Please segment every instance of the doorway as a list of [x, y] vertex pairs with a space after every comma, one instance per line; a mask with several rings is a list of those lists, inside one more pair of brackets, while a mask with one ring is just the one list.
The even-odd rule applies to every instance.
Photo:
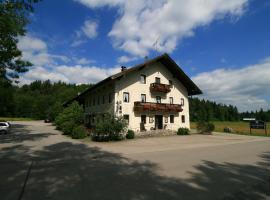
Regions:
[[155, 128], [158, 129], [162, 129], [163, 127], [163, 116], [161, 115], [155, 115]]

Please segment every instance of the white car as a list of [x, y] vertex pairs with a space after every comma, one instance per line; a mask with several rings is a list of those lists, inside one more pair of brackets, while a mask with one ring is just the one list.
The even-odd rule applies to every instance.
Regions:
[[7, 134], [9, 132], [10, 128], [10, 123], [8, 122], [0, 122], [0, 134]]

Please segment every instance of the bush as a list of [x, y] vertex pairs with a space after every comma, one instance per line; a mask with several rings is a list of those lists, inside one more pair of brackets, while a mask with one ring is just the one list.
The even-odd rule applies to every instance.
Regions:
[[72, 122], [77, 125], [79, 125], [83, 123], [83, 107], [78, 104], [80, 103], [76, 102], [74, 102], [66, 108], [56, 117], [55, 122], [56, 126], [61, 129], [63, 128], [63, 124], [66, 122]]
[[177, 132], [177, 135], [189, 135], [189, 129], [187, 128], [179, 128]]
[[215, 128], [214, 124], [209, 122], [205, 122], [201, 121], [202, 122], [198, 122], [197, 126], [197, 130], [201, 133], [211, 133], [213, 132]]
[[73, 128], [72, 135], [71, 135], [73, 139], [82, 139], [86, 137], [87, 136], [87, 132], [85, 128], [86, 127], [80, 126], [76, 126], [78, 127]]
[[126, 133], [126, 138], [129, 139], [134, 139], [135, 138], [135, 134], [133, 130], [128, 130], [127, 135]]
[[98, 123], [97, 121], [95, 129], [95, 133], [92, 137], [92, 140], [97, 141], [107, 141], [111, 140], [116, 141], [124, 139], [122, 133], [126, 131], [127, 125], [126, 121], [122, 118], [116, 117], [110, 115], [106, 115], [103, 120], [98, 120]]
[[61, 131], [62, 129], [63, 133], [63, 134], [68, 135], [72, 134], [73, 128], [77, 125], [72, 121], [67, 121], [65, 122], [59, 127]]

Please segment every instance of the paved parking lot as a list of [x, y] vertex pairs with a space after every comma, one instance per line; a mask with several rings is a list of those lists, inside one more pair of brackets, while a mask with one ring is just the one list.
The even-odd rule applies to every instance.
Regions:
[[40, 121], [33, 122], [14, 122], [12, 135], [0, 135], [0, 189], [1, 199], [141, 199], [270, 199], [270, 138], [261, 137], [217, 134], [206, 136], [199, 135], [185, 136], [176, 136], [149, 138], [107, 143], [101, 143], [73, 140], [62, 135], [51, 126]]

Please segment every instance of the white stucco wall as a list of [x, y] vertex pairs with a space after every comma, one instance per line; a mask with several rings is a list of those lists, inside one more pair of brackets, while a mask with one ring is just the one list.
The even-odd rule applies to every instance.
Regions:
[[[129, 115], [129, 128], [139, 132], [140, 129], [141, 115], [147, 115], [145, 127], [148, 130], [155, 126], [155, 122], [149, 124], [149, 115], [153, 116], [153, 120], [155, 115], [163, 115], [163, 124], [167, 124], [167, 129], [176, 130], [180, 127], [185, 127], [190, 128], [189, 117], [189, 111], [188, 96], [186, 88], [180, 83], [166, 67], [159, 63], [156, 63], [151, 66], [146, 67], [138, 71], [135, 71], [116, 81], [115, 86], [115, 102], [119, 102], [121, 102], [122, 109], [122, 113], [116, 112], [116, 114], [121, 115], [125, 114]], [[173, 104], [181, 104], [181, 98], [184, 98], [184, 104], [182, 112], [174, 113], [174, 123], [170, 123], [169, 114], [165, 114], [161, 112], [134, 112], [133, 110], [135, 101], [141, 101], [141, 94], [146, 94], [146, 102], [156, 102], [156, 96], [161, 96], [161, 103], [169, 103], [169, 97], [173, 97]], [[155, 82], [155, 77], [159, 77], [162, 84], [169, 84], [169, 80], [173, 80], [173, 86], [168, 94], [163, 93], [154, 93], [150, 92], [150, 84]], [[123, 93], [128, 91], [129, 95], [129, 103], [123, 102]], [[142, 84], [140, 81], [140, 75], [142, 74], [146, 75], [146, 84]], [[181, 115], [185, 115], [185, 123], [181, 123]], [[168, 123], [165, 123], [165, 116], [168, 116]], [[117, 107], [115, 103], [115, 111], [117, 111]]]
[[[115, 97], [114, 93], [115, 89], [114, 83], [108, 83], [110, 84], [103, 85], [90, 92], [86, 95], [84, 104], [85, 108], [85, 116], [94, 114], [97, 116], [101, 114], [108, 113], [114, 114], [115, 101], [114, 97]], [[109, 94], [111, 94], [111, 102], [109, 102]], [[103, 102], [103, 95], [105, 99], [105, 100], [104, 104]], [[95, 106], [93, 103], [94, 99], [95, 101]], [[99, 98], [99, 102], [98, 104], [98, 100]]]

